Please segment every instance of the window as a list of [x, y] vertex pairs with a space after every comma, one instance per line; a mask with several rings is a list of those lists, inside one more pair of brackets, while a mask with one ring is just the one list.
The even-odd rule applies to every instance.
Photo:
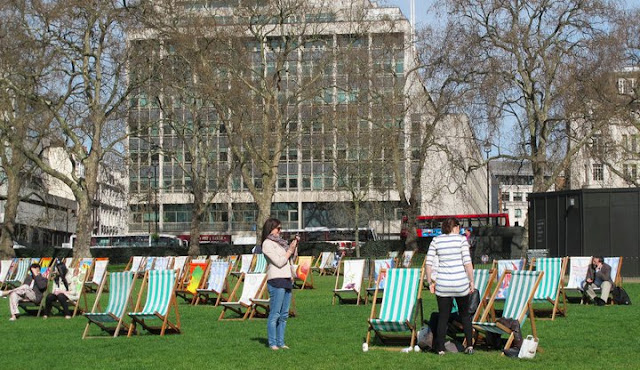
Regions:
[[515, 209], [515, 211], [514, 215], [517, 219], [518, 218], [522, 217], [522, 210], [520, 209]]
[[508, 192], [502, 192], [501, 197], [502, 201], [510, 201], [510, 193]]
[[603, 165], [601, 164], [593, 164], [592, 169], [592, 174], [593, 180], [598, 181], [602, 181], [604, 180], [604, 176]]
[[636, 164], [625, 164], [623, 167], [623, 175], [626, 180], [631, 182], [636, 180], [638, 175], [638, 169]]
[[634, 92], [636, 85], [636, 79], [634, 78], [619, 78], [618, 81], [618, 89], [620, 94], [625, 94], [630, 95], [634, 94]]
[[523, 193], [521, 192], [515, 192], [513, 196], [513, 201], [522, 201], [523, 199]]

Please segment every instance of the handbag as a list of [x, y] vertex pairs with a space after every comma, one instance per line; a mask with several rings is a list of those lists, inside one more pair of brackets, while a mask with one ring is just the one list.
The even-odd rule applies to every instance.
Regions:
[[520, 358], [526, 358], [530, 359], [535, 357], [538, 345], [538, 339], [533, 337], [532, 335], [528, 335], [523, 341], [518, 356]]
[[468, 312], [471, 316], [472, 317], [474, 316], [480, 304], [480, 298], [479, 291], [476, 289], [470, 294], [468, 308]]

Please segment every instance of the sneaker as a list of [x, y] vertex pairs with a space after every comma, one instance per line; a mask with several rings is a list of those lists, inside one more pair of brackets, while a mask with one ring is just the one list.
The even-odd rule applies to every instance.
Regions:
[[606, 302], [600, 298], [598, 297], [597, 296], [594, 300], [596, 305], [598, 306], [602, 306], [606, 305]]
[[9, 321], [16, 321], [17, 319], [17, 317], [15, 316], [11, 316], [13, 317], [10, 317]]
[[440, 356], [444, 356], [445, 355], [445, 351], [439, 351], [438, 354]]
[[291, 348], [286, 345], [284, 345], [279, 347], [281, 349], [287, 349], [287, 350]]
[[465, 355], [466, 354], [472, 355], [474, 352], [474, 350], [472, 346], [470, 346], [468, 347], [464, 350]]
[[48, 320], [48, 316], [47, 315], [43, 315], [42, 318], [46, 320], [47, 318]]
[[65, 319], [68, 319], [66, 320], [73, 318], [71, 316], [67, 315], [66, 314]]

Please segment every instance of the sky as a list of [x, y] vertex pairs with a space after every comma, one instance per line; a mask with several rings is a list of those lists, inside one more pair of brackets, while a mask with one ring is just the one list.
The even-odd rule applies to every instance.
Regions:
[[[419, 29], [421, 25], [424, 25], [428, 22], [432, 22], [436, 20], [437, 16], [430, 11], [430, 7], [437, 1], [435, 0], [415, 0], [416, 12], [416, 22]], [[400, 7], [404, 15], [409, 19], [410, 17], [410, 0], [377, 0], [377, 3], [382, 6], [395, 6]]]

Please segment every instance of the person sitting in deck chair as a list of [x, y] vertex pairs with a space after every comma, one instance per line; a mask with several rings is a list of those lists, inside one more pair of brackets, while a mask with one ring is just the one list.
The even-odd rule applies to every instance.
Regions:
[[68, 303], [69, 299], [77, 301], [79, 297], [79, 293], [78, 284], [83, 284], [83, 282], [78, 278], [80, 269], [70, 270], [62, 263], [57, 263], [54, 275], [54, 285], [52, 293], [48, 294], [46, 298], [45, 307], [43, 318], [47, 319], [50, 314], [53, 304], [56, 300], [61, 304], [65, 319], [71, 319]]
[[[588, 267], [586, 278], [582, 286], [584, 294], [593, 301], [596, 305], [601, 306], [605, 305], [609, 296], [613, 283], [611, 279], [611, 268], [608, 264], [604, 263], [604, 258], [600, 256], [596, 256], [592, 258], [592, 264]], [[601, 296], [597, 297], [593, 286], [601, 288]]]
[[14, 322], [19, 314], [19, 304], [20, 300], [27, 300], [37, 304], [41, 302], [43, 294], [46, 291], [48, 283], [47, 279], [42, 276], [40, 265], [35, 263], [30, 266], [31, 274], [25, 278], [24, 284], [14, 289], [0, 293], [0, 296], [8, 296], [11, 315], [10, 320]]

